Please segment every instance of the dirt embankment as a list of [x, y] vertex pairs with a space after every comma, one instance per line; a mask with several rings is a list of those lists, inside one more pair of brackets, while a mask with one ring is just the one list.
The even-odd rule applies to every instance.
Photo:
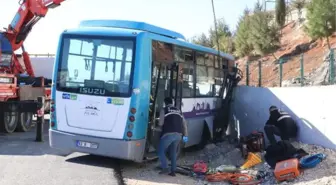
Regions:
[[[299, 84], [297, 80], [300, 76], [300, 66], [301, 54], [303, 54], [303, 60], [305, 83], [307, 85], [311, 85], [324, 84], [327, 79], [326, 77], [329, 72], [327, 69], [329, 64], [328, 56], [329, 52], [328, 45], [326, 41], [319, 40], [313, 41], [309, 37], [303, 30], [303, 23], [299, 24], [293, 21], [285, 26], [282, 31], [281, 46], [275, 53], [260, 57], [251, 57], [248, 59], [247, 57], [237, 60], [239, 68], [243, 71], [244, 77], [240, 84], [245, 86], [246, 82], [246, 62], [250, 60], [249, 73], [249, 85], [254, 86], [258, 86], [258, 61], [261, 61], [262, 67], [262, 71], [261, 75], [262, 79], [262, 86], [266, 87], [279, 86], [280, 81], [279, 74], [279, 67], [278, 63], [274, 57], [284, 59], [283, 70], [283, 79], [282, 86], [291, 86]], [[331, 37], [329, 38], [330, 44], [332, 48], [336, 48], [336, 33]]]

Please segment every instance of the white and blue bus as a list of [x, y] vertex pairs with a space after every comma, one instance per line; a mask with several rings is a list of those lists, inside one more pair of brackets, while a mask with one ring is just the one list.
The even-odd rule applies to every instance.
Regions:
[[156, 128], [159, 112], [163, 105], [163, 99], [168, 96], [173, 96], [175, 105], [180, 107], [188, 123], [189, 142], [180, 147], [187, 147], [199, 144], [205, 131], [213, 135], [213, 128], [214, 112], [220, 107], [226, 92], [225, 88], [229, 74], [235, 65], [233, 56], [187, 42], [182, 34], [141, 22], [113, 20], [89, 20], [81, 22], [78, 28], [65, 31], [61, 34], [54, 67], [49, 135], [51, 147], [72, 152], [80, 152], [140, 162], [151, 153], [155, 153], [158, 143], [160, 130]]

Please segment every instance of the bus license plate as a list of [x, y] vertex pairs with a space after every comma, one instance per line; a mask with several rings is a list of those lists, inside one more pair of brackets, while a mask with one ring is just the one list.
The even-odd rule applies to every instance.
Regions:
[[77, 146], [80, 147], [86, 148], [97, 149], [98, 148], [98, 144], [89, 142], [81, 141], [77, 141]]

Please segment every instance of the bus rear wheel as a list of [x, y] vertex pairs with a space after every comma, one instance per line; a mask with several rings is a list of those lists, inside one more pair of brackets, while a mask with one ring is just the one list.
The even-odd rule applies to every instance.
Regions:
[[33, 123], [33, 113], [31, 112], [21, 112], [19, 116], [19, 123], [18, 123], [16, 131], [21, 132], [25, 132], [29, 131], [32, 127]]
[[2, 124], [0, 123], [0, 131], [4, 133], [13, 133], [17, 127], [19, 114], [15, 105], [10, 105], [11, 112], [4, 112], [2, 116], [1, 115], [0, 120], [2, 123]]

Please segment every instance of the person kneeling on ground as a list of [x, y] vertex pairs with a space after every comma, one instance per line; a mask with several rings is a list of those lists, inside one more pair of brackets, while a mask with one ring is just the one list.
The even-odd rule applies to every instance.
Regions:
[[[177, 108], [173, 106], [173, 99], [168, 97], [164, 99], [165, 107], [161, 110], [159, 124], [162, 128], [161, 136], [159, 145], [158, 154], [161, 164], [161, 170], [160, 174], [168, 173], [172, 176], [175, 176], [176, 166], [176, 162], [178, 146], [182, 138], [184, 143], [188, 141], [187, 129], [187, 125], [181, 111]], [[169, 155], [171, 159], [171, 171], [170, 173], [167, 165], [166, 152], [167, 149], [169, 149]]]
[[264, 129], [266, 136], [271, 144], [276, 144], [276, 142], [275, 135], [280, 136], [282, 140], [287, 140], [287, 141], [291, 138], [296, 138], [298, 129], [296, 123], [292, 117], [287, 113], [283, 111], [280, 111], [276, 106], [272, 106], [269, 108], [270, 116], [268, 120], [265, 125]]

